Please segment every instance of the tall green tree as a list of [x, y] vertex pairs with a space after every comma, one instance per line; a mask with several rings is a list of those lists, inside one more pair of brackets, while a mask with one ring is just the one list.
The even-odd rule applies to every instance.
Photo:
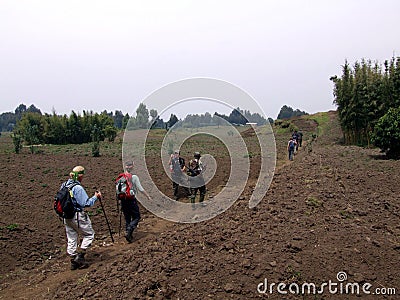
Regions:
[[99, 157], [100, 155], [100, 146], [101, 132], [100, 128], [97, 127], [97, 125], [94, 125], [92, 131], [91, 138], [92, 136], [92, 156], [95, 157]]
[[138, 128], [145, 129], [149, 127], [149, 112], [145, 104], [141, 103], [140, 102], [139, 106], [136, 111], [135, 127]]
[[126, 128], [128, 123], [130, 119], [130, 117], [128, 113], [126, 113], [123, 118], [122, 123], [122, 129], [125, 129]]
[[175, 114], [171, 114], [168, 123], [167, 121], [167, 125], [168, 129], [174, 126], [179, 120]]
[[17, 132], [16, 130], [15, 134], [21, 134], [23, 140], [29, 145], [32, 153], [35, 151], [35, 145], [39, 144], [44, 142], [44, 133], [45, 123], [42, 115], [35, 113], [24, 113], [21, 119], [18, 123]]
[[123, 111], [117, 110], [116, 110], [114, 114], [114, 126], [119, 129], [123, 128], [123, 122], [124, 116], [122, 112]]

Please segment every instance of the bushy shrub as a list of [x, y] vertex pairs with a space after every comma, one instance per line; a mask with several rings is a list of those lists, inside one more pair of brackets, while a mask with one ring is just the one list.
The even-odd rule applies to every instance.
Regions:
[[374, 128], [374, 132], [372, 136], [372, 140], [375, 146], [379, 147], [383, 151], [390, 157], [400, 157], [400, 107], [396, 108], [390, 108], [386, 114], [380, 118]]
[[12, 137], [14, 146], [14, 150], [16, 154], [19, 154], [22, 148], [23, 139], [22, 138], [20, 134], [14, 133], [13, 132]]

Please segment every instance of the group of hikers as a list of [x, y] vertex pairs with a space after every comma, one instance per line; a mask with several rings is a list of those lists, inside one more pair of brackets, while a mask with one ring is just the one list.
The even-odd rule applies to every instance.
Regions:
[[[90, 198], [81, 184], [85, 174], [85, 169], [81, 166], [75, 166], [69, 175], [69, 179], [61, 185], [60, 190], [67, 189], [74, 206], [73, 217], [63, 217], [63, 222], [65, 226], [67, 241], [67, 253], [71, 260], [70, 270], [87, 268], [89, 266], [85, 258], [86, 251], [91, 245], [94, 239], [95, 233], [93, 229], [89, 215], [83, 209], [93, 206], [99, 199], [101, 201], [102, 195], [100, 191], [96, 191]], [[140, 214], [137, 197], [139, 191], [151, 200], [150, 196], [142, 186], [138, 176], [133, 173], [134, 162], [131, 160], [124, 162], [124, 172], [119, 175], [116, 180], [116, 191], [117, 203], [121, 203], [121, 209], [125, 219], [125, 238], [129, 244], [133, 242], [133, 232], [137, 227], [140, 220]], [[203, 164], [200, 159], [200, 152], [196, 152], [186, 168], [185, 161], [180, 155], [179, 150], [175, 150], [171, 156], [169, 161], [169, 165], [173, 182], [173, 193], [176, 201], [179, 199], [178, 187], [183, 184], [184, 177], [182, 173], [186, 173], [189, 177], [189, 184], [184, 187], [191, 201], [193, 209], [195, 207], [195, 200], [198, 190], [200, 194], [200, 203], [203, 204], [206, 192], [205, 183], [202, 174], [205, 169]], [[78, 249], [79, 237], [83, 238]]]
[[[90, 198], [81, 184], [85, 174], [85, 169], [81, 166], [75, 166], [69, 175], [69, 179], [61, 185], [60, 189], [67, 188], [74, 202], [74, 214], [72, 218], [63, 218], [67, 239], [67, 253], [71, 259], [71, 270], [87, 268], [88, 264], [85, 258], [86, 251], [91, 245], [94, 239], [95, 234], [89, 216], [83, 209], [93, 206], [97, 200], [101, 201], [102, 195], [100, 191], [96, 191]], [[193, 209], [196, 209], [195, 201], [198, 191], [200, 195], [199, 202], [203, 207], [206, 193], [206, 188], [203, 174], [205, 170], [205, 166], [201, 160], [201, 154], [196, 151], [186, 167], [184, 158], [180, 156], [180, 151], [176, 150], [171, 155], [169, 161], [169, 166], [173, 183], [172, 185], [174, 198], [177, 202], [180, 198], [179, 187], [182, 186], [190, 200]], [[140, 214], [137, 197], [139, 191], [151, 200], [150, 196], [142, 186], [138, 176], [133, 173], [134, 164], [132, 160], [127, 160], [124, 165], [124, 172], [119, 175], [116, 180], [116, 189], [117, 201], [120, 201], [121, 207], [125, 220], [125, 238], [129, 244], [133, 242], [133, 232], [137, 227], [140, 220]], [[287, 145], [289, 160], [293, 160], [294, 155], [302, 145], [302, 132], [294, 131]], [[81, 235], [82, 239], [78, 250], [79, 235]]]
[[287, 146], [288, 153], [288, 157], [290, 161], [293, 161], [294, 157], [298, 150], [298, 148], [302, 146], [303, 133], [300, 131], [295, 130], [289, 140]]
[[[204, 206], [204, 200], [206, 192], [206, 188], [204, 179], [203, 174], [205, 170], [205, 166], [201, 160], [201, 156], [200, 152], [195, 152], [192, 159], [189, 162], [188, 166], [186, 166], [184, 158], [180, 156], [180, 150], [175, 150], [171, 156], [169, 162], [169, 166], [173, 183], [173, 194], [175, 200], [179, 200], [179, 186], [183, 186], [186, 194], [190, 199], [193, 208], [195, 208], [195, 199], [199, 191], [200, 196], [199, 201]], [[188, 174], [188, 181], [184, 174]]]

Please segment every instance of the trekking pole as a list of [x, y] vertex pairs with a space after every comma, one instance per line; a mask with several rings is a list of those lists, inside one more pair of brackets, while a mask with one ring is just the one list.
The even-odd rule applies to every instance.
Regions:
[[107, 217], [106, 214], [103, 204], [101, 200], [101, 196], [100, 198], [98, 198], [100, 202], [101, 207], [106, 221], [110, 235], [112, 242], [113, 244], [114, 242], [114, 241], [110, 225]]
[[121, 231], [122, 221], [122, 213], [120, 210], [119, 215], [119, 237], [121, 235]]
[[119, 216], [119, 227], [118, 234], [120, 238], [121, 235], [121, 221], [122, 223], [121, 218], [121, 211], [119, 207], [119, 200], [117, 196], [116, 198], [117, 204], [117, 208]]

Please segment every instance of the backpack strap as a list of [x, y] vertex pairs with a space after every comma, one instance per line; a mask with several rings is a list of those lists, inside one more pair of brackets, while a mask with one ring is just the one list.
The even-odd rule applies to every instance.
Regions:
[[[75, 197], [74, 199], [73, 190], [72, 192], [73, 187], [78, 186], [76, 185], [80, 185], [80, 183], [76, 181], [75, 181], [69, 185], [68, 186], [66, 181], [64, 186], [68, 188], [71, 198], [73, 201], [74, 206], [79, 210], [77, 211], [81, 211], [82, 209], [82, 207], [77, 203]], [[78, 228], [79, 226], [79, 221], [78, 223]]]
[[72, 190], [72, 188], [78, 185], [80, 185], [80, 183], [76, 181], [75, 180], [72, 184], [68, 185], [67, 186], [67, 182], [64, 183], [66, 187], [70, 190]]

